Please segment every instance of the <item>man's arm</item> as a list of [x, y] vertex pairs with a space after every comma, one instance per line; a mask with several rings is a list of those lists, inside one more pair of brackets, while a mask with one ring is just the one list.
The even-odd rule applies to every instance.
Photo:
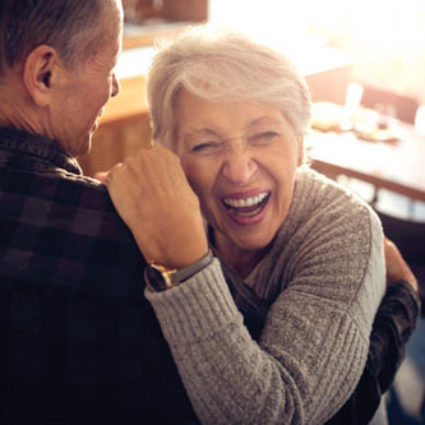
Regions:
[[387, 291], [381, 303], [374, 322], [370, 342], [367, 364], [357, 387], [353, 394], [337, 414], [328, 421], [326, 425], [347, 424], [360, 425], [369, 423], [373, 417], [380, 403], [383, 394], [388, 390], [405, 355], [405, 344], [415, 328], [420, 309], [420, 300], [418, 294], [418, 284], [415, 277], [394, 243], [385, 239], [385, 254], [387, 273]]

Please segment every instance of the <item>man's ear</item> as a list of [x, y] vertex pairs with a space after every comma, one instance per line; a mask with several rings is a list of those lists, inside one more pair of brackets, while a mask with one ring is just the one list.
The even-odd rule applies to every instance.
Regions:
[[56, 50], [50, 46], [44, 45], [40, 45], [33, 50], [25, 60], [23, 77], [25, 86], [30, 96], [37, 105], [42, 107], [49, 104], [52, 91], [51, 89], [53, 81], [56, 77], [56, 73], [60, 72], [60, 61]]

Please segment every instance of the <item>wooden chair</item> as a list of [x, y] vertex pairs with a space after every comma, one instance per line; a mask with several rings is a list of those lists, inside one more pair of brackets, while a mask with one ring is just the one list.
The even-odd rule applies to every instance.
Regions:
[[416, 98], [405, 95], [402, 95], [392, 91], [374, 86], [363, 84], [363, 95], [361, 101], [361, 105], [391, 115], [391, 114], [402, 121], [414, 124], [417, 110], [419, 106], [419, 102]]

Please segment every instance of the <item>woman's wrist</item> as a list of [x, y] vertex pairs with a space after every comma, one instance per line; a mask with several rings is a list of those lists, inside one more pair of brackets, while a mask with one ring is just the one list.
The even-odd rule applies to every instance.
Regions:
[[213, 262], [213, 257], [212, 252], [209, 250], [207, 254], [198, 260], [180, 269], [171, 269], [159, 264], [152, 263], [147, 266], [145, 270], [145, 280], [149, 288], [153, 291], [160, 292], [177, 286], [186, 280], [198, 273]]

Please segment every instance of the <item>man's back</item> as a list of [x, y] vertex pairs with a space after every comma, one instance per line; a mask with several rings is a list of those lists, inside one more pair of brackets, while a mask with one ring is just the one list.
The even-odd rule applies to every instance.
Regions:
[[0, 341], [0, 420], [1, 424], [36, 423], [56, 424], [73, 423], [182, 423], [191, 418], [193, 414], [169, 351], [151, 307], [143, 295], [143, 261], [130, 233], [116, 214], [105, 188], [92, 180], [81, 176], [77, 164], [52, 141], [17, 130], [0, 129]]

